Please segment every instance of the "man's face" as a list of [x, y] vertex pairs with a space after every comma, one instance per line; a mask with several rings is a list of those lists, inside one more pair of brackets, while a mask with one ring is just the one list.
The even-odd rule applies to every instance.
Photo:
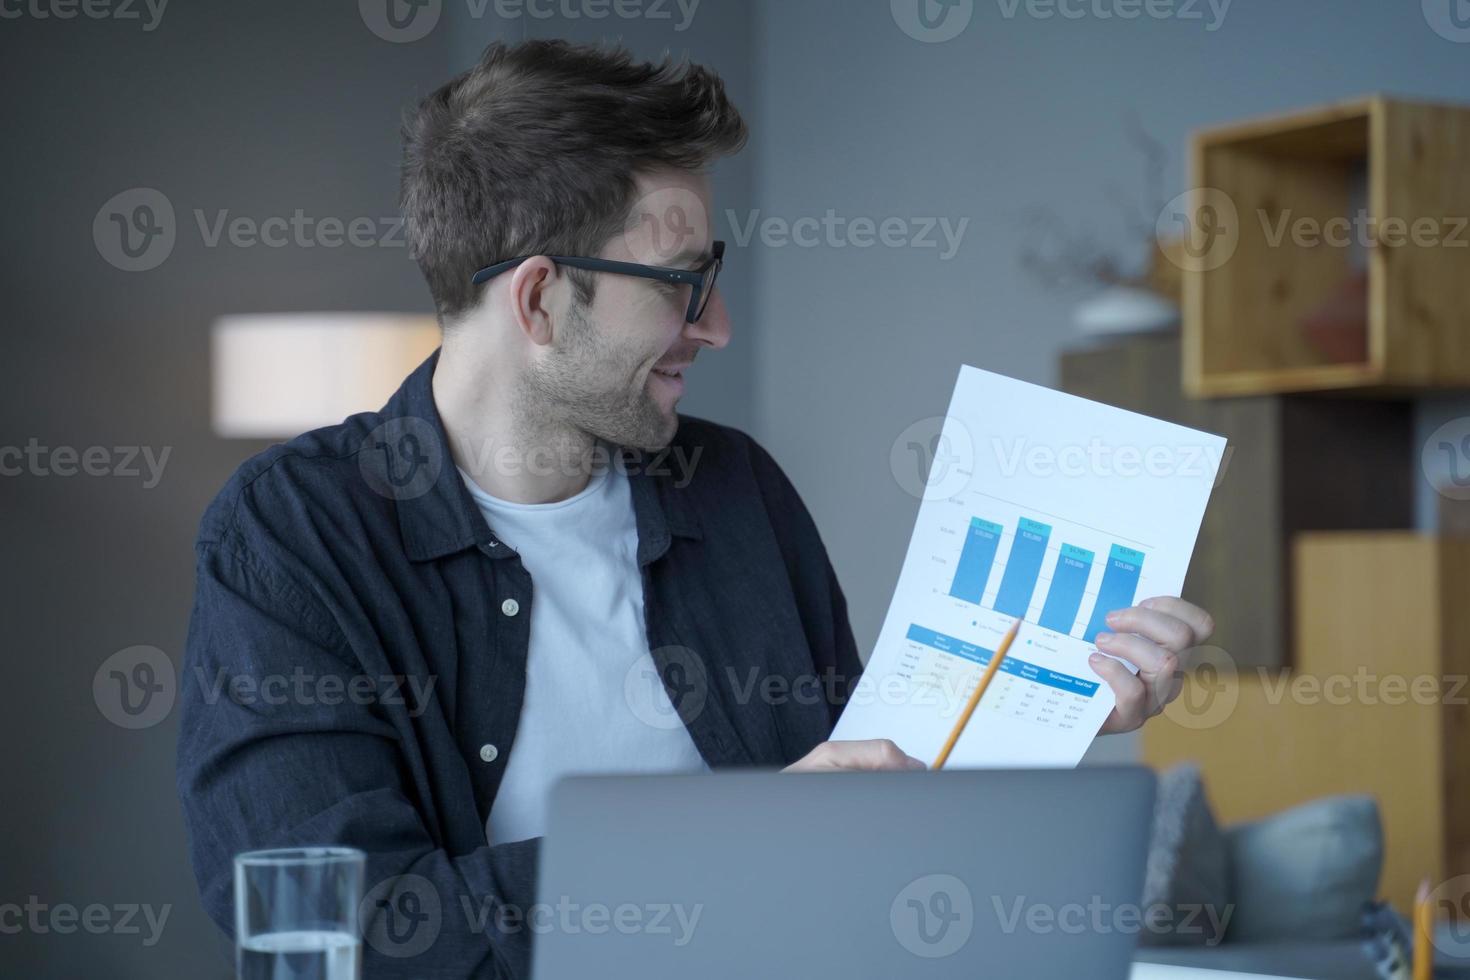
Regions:
[[[665, 284], [653, 279], [595, 272], [595, 299], [589, 306], [570, 305], [558, 324], [556, 341], [533, 365], [525, 381], [540, 403], [564, 422], [616, 445], [653, 450], [668, 445], [677, 427], [676, 405], [685, 390], [685, 372], [702, 347], [723, 348], [729, 340], [730, 321], [717, 287], [698, 323], [685, 323], [692, 286]], [[703, 264], [712, 249], [711, 200], [707, 177], [669, 172], [639, 177], [637, 196], [623, 234], [613, 236], [599, 257], [648, 265], [693, 269]]]

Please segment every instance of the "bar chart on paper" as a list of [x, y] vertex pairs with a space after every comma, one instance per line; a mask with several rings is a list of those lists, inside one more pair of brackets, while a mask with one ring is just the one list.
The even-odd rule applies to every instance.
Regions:
[[[901, 615], [886, 622], [878, 644], [890, 692], [902, 694], [883, 709], [886, 731], [909, 729], [904, 749], [927, 759], [947, 730], [931, 720], [953, 721], [969, 697], [1010, 623], [1019, 617], [1025, 623], [955, 749], [965, 748], [969, 765], [1042, 766], [1074, 763], [1113, 707], [1112, 692], [1085, 663], [1108, 612], [1129, 606], [1146, 594], [1151, 543], [1060, 516], [972, 488], [945, 499], [926, 501], [898, 586], [907, 598]], [[871, 730], [856, 721], [839, 727], [840, 737], [871, 737]], [[1003, 745], [1003, 756], [985, 756]]]
[[[1132, 605], [1137, 595], [1146, 552], [1119, 542], [1108, 542], [1101, 562], [1096, 551], [1064, 539], [1068, 537], [1089, 540], [1099, 535], [1081, 528], [1069, 534], [1048, 523], [1023, 515], [1010, 527], [973, 515], [963, 530], [963, 541], [948, 592], [950, 596], [976, 605], [985, 606], [1008, 617], [1020, 618], [1061, 634], [1075, 636], [1090, 643], [1104, 626], [1106, 613]], [[1089, 611], [1085, 619], [1079, 619], [1085, 601]]]
[[[1011, 624], [1020, 618], [1021, 628], [944, 764], [953, 767], [1075, 766], [1116, 704], [1112, 690], [1088, 664], [1107, 614], [1151, 596], [1178, 594], [1225, 443], [1220, 438], [967, 367], [962, 369], [942, 432], [947, 447], [970, 447], [955, 466], [964, 481], [947, 480], [923, 499], [893, 598], [865, 670], [831, 737], [835, 739], [892, 738], [904, 751], [926, 761], [934, 760]], [[1096, 445], [1157, 463], [1147, 469], [1111, 466], [1111, 456], [1091, 454]], [[1065, 459], [1085, 459], [1084, 465], [1058, 466]]]

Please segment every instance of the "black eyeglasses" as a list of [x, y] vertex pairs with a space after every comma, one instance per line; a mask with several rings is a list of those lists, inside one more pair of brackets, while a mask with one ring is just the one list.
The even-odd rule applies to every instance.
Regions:
[[[691, 270], [647, 265], [596, 258], [557, 256], [546, 256], [558, 264], [589, 271], [607, 272], [692, 286], [692, 291], [685, 318], [687, 323], [696, 323], [706, 310], [722, 265], [725, 246], [724, 241], [713, 242], [711, 256], [698, 267]], [[528, 260], [531, 255], [504, 261], [479, 270], [472, 276], [472, 282], [478, 285]]]

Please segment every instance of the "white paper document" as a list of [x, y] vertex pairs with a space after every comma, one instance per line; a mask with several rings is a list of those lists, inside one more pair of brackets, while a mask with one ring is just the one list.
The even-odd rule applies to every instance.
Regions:
[[1020, 616], [1020, 631], [946, 762], [945, 768], [1070, 767], [1078, 763], [1115, 704], [1112, 689], [1087, 665], [1106, 613], [1149, 597], [1180, 593], [1206, 505], [1226, 450], [1226, 439], [966, 366], [960, 373], [940, 435], [931, 445], [907, 447], [933, 462], [899, 581], [873, 653], [831, 737], [835, 739], [891, 738], [903, 751], [932, 765], [1006, 630]]

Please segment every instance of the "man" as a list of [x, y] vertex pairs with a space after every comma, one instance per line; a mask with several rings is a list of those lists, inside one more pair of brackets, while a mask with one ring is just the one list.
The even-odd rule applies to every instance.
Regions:
[[[923, 767], [888, 741], [825, 741], [861, 669], [840, 589], [810, 516], [774, 461], [742, 432], [675, 414], [687, 370], [701, 352], [725, 347], [731, 328], [717, 285], [723, 250], [710, 236], [707, 165], [742, 146], [747, 130], [716, 76], [697, 66], [637, 64], [624, 52], [534, 42], [488, 48], [481, 63], [428, 97], [407, 123], [402, 205], [443, 329], [442, 350], [412, 374], [384, 408], [299, 437], [245, 463], [206, 512], [198, 541], [198, 591], [188, 642], [178, 780], [203, 898], [213, 918], [231, 928], [231, 856], [246, 849], [334, 842], [368, 853], [367, 975], [378, 977], [522, 977], [528, 970], [536, 856], [548, 785], [569, 771], [678, 771], [756, 765], [798, 770]], [[1183, 600], [1163, 598], [1117, 614], [1104, 648], [1141, 668], [1137, 677], [1113, 660], [1097, 668], [1119, 697], [1108, 731], [1131, 730], [1177, 695], [1176, 655], [1209, 636], [1209, 616]], [[763, 698], [769, 680], [822, 692], [820, 697]]]

